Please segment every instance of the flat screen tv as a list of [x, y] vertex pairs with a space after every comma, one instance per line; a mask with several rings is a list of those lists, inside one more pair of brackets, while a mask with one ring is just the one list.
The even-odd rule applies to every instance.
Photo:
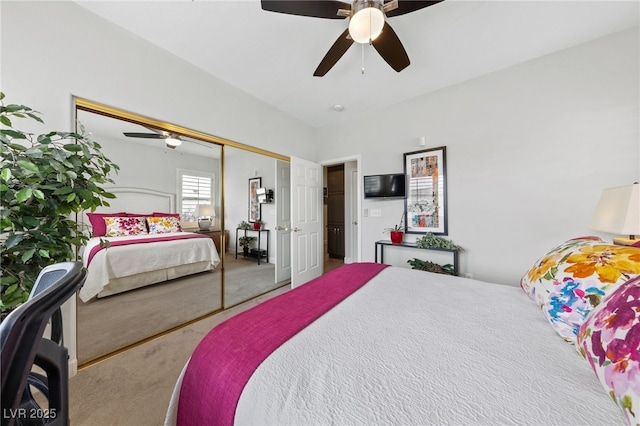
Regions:
[[374, 175], [364, 176], [364, 198], [405, 198], [406, 194], [405, 190], [406, 186], [406, 174], [384, 174], [382, 175]]

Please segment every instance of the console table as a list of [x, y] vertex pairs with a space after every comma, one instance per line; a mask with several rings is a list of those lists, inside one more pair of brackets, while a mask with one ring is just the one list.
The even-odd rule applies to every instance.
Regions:
[[236, 238], [235, 257], [237, 260], [238, 254], [238, 230], [244, 230], [244, 236], [246, 236], [248, 232], [252, 232], [257, 233], [257, 262], [260, 266], [261, 256], [261, 237], [262, 233], [266, 233], [266, 250], [265, 255], [268, 264], [269, 254], [269, 230], [267, 229], [256, 230], [252, 229], [248, 229], [236, 228]]
[[427, 248], [417, 247], [415, 243], [411, 243], [403, 242], [399, 244], [395, 244], [388, 240], [381, 240], [375, 242], [375, 262], [378, 263], [378, 251], [380, 251], [380, 263], [384, 263], [384, 251], [385, 247], [389, 246], [403, 248], [410, 248], [424, 250], [428, 250], [448, 252], [452, 253], [453, 261], [454, 275], [458, 276], [458, 250], [454, 249], [436, 248]]

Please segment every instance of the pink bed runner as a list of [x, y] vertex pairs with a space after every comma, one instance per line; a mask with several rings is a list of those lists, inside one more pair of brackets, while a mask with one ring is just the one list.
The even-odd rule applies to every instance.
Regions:
[[[182, 234], [178, 234], [162, 235], [140, 239], [110, 241], [109, 245], [110, 247], [117, 246], [134, 244], [153, 243], [151, 242], [167, 241], [196, 238], [210, 238], [207, 235], [191, 233], [186, 233]], [[104, 245], [97, 245], [91, 248], [88, 256], [87, 265], [88, 266], [95, 255], [101, 250], [107, 248], [106, 244]]]
[[196, 348], [190, 360], [183, 379], [178, 407], [177, 426], [203, 425], [233, 425], [235, 412], [242, 390], [257, 367], [278, 347], [368, 282], [388, 265], [372, 263], [356, 263], [343, 266], [290, 291], [235, 316], [220, 324], [208, 333]]

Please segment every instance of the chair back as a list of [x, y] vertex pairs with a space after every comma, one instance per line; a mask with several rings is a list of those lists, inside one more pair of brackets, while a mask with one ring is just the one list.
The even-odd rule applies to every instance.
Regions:
[[[48, 321], [64, 302], [68, 300], [82, 285], [86, 278], [86, 271], [83, 267], [81, 262], [63, 262], [45, 267], [39, 275], [35, 283], [29, 300], [21, 305], [9, 314], [0, 325], [1, 406], [3, 411], [2, 424], [13, 424], [12, 413], [19, 413], [20, 402], [24, 392], [27, 381], [40, 347], [43, 342], [43, 335]], [[61, 382], [66, 386], [68, 378], [64, 377]], [[57, 407], [53, 410], [63, 409]]]

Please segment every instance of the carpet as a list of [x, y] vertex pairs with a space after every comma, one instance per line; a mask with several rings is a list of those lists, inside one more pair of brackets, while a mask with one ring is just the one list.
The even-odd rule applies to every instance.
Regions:
[[[203, 316], [222, 309], [221, 286], [221, 270], [217, 269], [212, 272], [205, 272], [99, 299], [94, 299], [86, 303], [77, 298], [77, 351], [79, 366], [83, 364]], [[225, 259], [225, 274], [224, 307], [227, 308], [238, 304], [283, 285], [274, 283], [275, 269], [273, 264], [265, 263], [258, 265], [255, 259], [237, 259], [228, 255]]]

